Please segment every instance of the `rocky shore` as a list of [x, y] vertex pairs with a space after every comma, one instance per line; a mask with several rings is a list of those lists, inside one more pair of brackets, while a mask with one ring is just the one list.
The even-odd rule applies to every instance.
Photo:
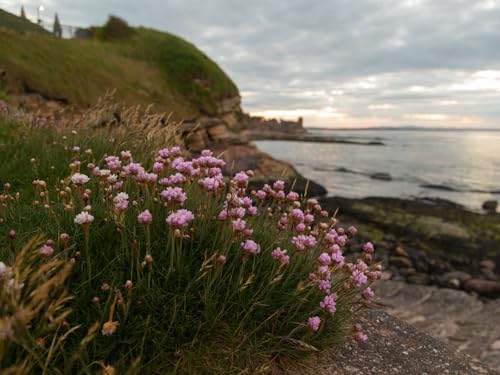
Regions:
[[354, 254], [360, 252], [363, 241], [372, 240], [376, 247], [376, 260], [382, 263], [385, 269], [384, 279], [411, 283], [421, 285], [431, 285], [462, 290], [490, 298], [500, 297], [499, 263], [500, 259], [500, 214], [496, 213], [482, 214], [469, 211], [448, 201], [432, 199], [406, 200], [391, 198], [378, 198], [354, 199], [328, 197], [320, 200], [323, 207], [331, 211], [338, 210], [338, 217], [341, 224], [358, 226], [360, 238], [350, 244], [349, 251]]

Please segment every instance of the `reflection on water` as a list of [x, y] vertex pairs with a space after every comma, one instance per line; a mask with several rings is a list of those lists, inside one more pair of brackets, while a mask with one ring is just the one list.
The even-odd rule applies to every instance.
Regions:
[[[437, 197], [448, 199], [477, 210], [485, 200], [492, 199], [500, 200], [500, 131], [482, 130], [469, 131], [453, 130], [342, 130], [340, 131], [322, 131], [317, 133], [367, 140], [380, 138], [387, 146], [363, 146], [344, 144], [314, 143], [279, 141], [260, 141], [255, 143], [264, 151], [279, 159], [286, 160], [294, 164], [303, 175], [324, 185], [331, 195], [351, 197], [381, 196], [400, 197], [418, 196]], [[370, 175], [379, 172], [390, 173], [392, 181], [373, 180]], [[345, 173], [346, 169], [353, 173]]]

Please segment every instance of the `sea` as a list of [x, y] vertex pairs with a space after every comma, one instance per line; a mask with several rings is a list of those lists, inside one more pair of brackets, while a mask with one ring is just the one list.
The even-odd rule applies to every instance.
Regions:
[[[462, 205], [471, 210], [480, 211], [484, 200], [500, 200], [500, 130], [454, 129], [433, 129], [411, 128], [409, 129], [376, 129], [336, 130], [308, 129], [311, 134], [320, 135], [361, 142], [380, 141], [383, 146], [328, 143], [322, 143], [287, 141], [259, 141], [255, 142], [259, 148], [274, 157], [292, 163], [302, 175], [323, 185], [328, 191], [328, 195], [355, 198], [371, 197], [428, 198], [442, 198]], [[384, 179], [373, 179], [375, 173]]]

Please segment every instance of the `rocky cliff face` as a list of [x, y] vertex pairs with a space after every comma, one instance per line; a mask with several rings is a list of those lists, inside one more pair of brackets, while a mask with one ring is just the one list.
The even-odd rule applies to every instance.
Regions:
[[225, 172], [229, 175], [241, 170], [253, 170], [258, 178], [272, 177], [290, 179], [299, 175], [294, 167], [288, 163], [274, 159], [267, 154], [260, 151], [256, 146], [249, 143], [248, 137], [241, 132], [243, 124], [241, 119], [245, 116], [241, 108], [241, 100], [239, 96], [234, 96], [223, 100], [218, 103], [218, 112], [217, 116], [202, 115], [194, 119], [182, 122], [179, 129], [187, 150], [194, 154], [198, 154], [202, 150], [208, 148], [221, 155], [227, 164]]

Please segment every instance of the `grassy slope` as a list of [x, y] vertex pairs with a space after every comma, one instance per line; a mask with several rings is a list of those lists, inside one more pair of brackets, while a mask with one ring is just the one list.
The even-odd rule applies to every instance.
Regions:
[[48, 34], [20, 33], [18, 28], [14, 31], [0, 28], [0, 69], [6, 69], [8, 76], [8, 91], [17, 91], [28, 88], [47, 97], [64, 99], [73, 104], [85, 106], [95, 102], [97, 97], [110, 89], [117, 89], [116, 98], [130, 104], [155, 105], [156, 110], [173, 112], [176, 119], [180, 119], [193, 116], [202, 111], [216, 114], [216, 104], [218, 100], [239, 94], [236, 86], [217, 65], [193, 45], [174, 35], [140, 27], [132, 38], [115, 42], [106, 42], [94, 40], [65, 40], [56, 38]]
[[27, 20], [12, 14], [4, 11], [0, 8], [0, 27], [6, 28], [12, 30], [19, 32], [33, 32], [45, 34], [49, 34], [46, 30], [40, 26]]

